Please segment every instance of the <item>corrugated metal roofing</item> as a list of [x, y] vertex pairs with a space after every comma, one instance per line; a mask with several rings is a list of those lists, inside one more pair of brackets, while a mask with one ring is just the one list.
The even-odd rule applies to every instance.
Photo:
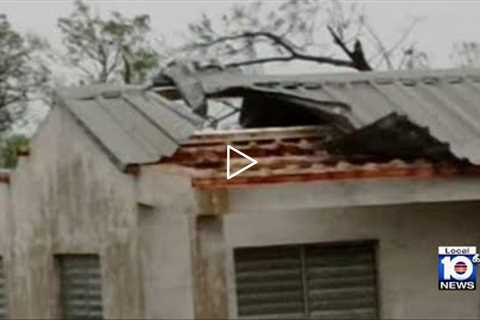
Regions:
[[157, 162], [166, 156], [171, 156], [182, 142], [189, 138], [200, 124], [202, 120], [180, 105], [160, 97], [154, 93], [148, 92], [136, 87], [121, 87], [109, 85], [97, 85], [78, 88], [68, 88], [59, 90], [57, 94], [59, 103], [72, 113], [79, 122], [96, 141], [101, 145], [116, 164], [124, 171], [130, 164], [145, 164]]
[[393, 112], [397, 112], [407, 115], [410, 121], [420, 126], [428, 128], [433, 136], [442, 142], [449, 143], [452, 153], [460, 158], [466, 158], [476, 164], [480, 164], [480, 69], [451, 69], [444, 70], [399, 71], [296, 75], [286, 76], [273, 75], [253, 77], [240, 75], [236, 73], [209, 74], [199, 78], [206, 93], [214, 94], [235, 88], [265, 89], [322, 101], [335, 101], [348, 104], [352, 109], [344, 115], [358, 128], [367, 125]]

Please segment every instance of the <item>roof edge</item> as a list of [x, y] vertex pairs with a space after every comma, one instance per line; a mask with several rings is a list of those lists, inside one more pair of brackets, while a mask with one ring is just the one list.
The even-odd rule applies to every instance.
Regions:
[[[377, 70], [358, 72], [351, 71], [345, 72], [312, 73], [286, 74], [278, 74], [258, 75], [252, 78], [242, 74], [236, 74], [229, 75], [233, 78], [249, 78], [249, 82], [288, 81], [295, 82], [305, 82], [310, 80], [312, 82], [333, 81], [346, 82], [358, 80], [372, 80], [388, 78], [395, 79], [411, 79], [428, 77], [471, 76], [480, 77], [480, 68], [461, 67], [459, 68], [425, 69], [405, 70]], [[215, 76], [215, 74], [206, 76], [206, 78]]]

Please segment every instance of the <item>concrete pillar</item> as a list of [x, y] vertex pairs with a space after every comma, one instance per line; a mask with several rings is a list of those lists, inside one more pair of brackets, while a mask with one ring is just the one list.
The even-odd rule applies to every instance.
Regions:
[[195, 216], [193, 223], [193, 229], [192, 258], [194, 294], [194, 311], [196, 319], [228, 319], [228, 300], [226, 284], [226, 251], [223, 217], [221, 216]]

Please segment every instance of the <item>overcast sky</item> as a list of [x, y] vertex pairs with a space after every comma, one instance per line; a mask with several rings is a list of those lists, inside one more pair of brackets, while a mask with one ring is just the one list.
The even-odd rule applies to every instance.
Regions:
[[[480, 40], [479, 28], [480, 24], [480, 1], [391, 1], [369, 1], [363, 0], [369, 18], [375, 28], [383, 38], [393, 38], [401, 33], [400, 27], [405, 26], [412, 17], [425, 17], [424, 21], [418, 26], [414, 37], [429, 54], [434, 67], [447, 67], [451, 66], [449, 55], [453, 42], [465, 40]], [[104, 0], [102, 1], [87, 1], [102, 13], [111, 10], [117, 10], [125, 14], [139, 14], [146, 13], [150, 14], [153, 30], [157, 33], [167, 33], [173, 35], [182, 29], [186, 23], [195, 19], [200, 13], [204, 12], [216, 15], [228, 8], [235, 1], [222, 1], [218, 0], [202, 1], [198, 0], [194, 1], [138, 0], [122, 1]], [[52, 0], [48, 1], [34, 0], [0, 0], [0, 13], [6, 13], [14, 26], [22, 31], [30, 31], [35, 32], [47, 38], [54, 44], [60, 42], [60, 36], [56, 26], [56, 21], [59, 16], [66, 16], [72, 9], [71, 1], [65, 0]]]
[[[479, 27], [480, 23], [480, 0], [474, 1], [395, 1], [391, 0], [375, 1], [368, 1], [364, 0], [360, 2], [364, 5], [370, 23], [382, 38], [393, 41], [402, 33], [402, 29], [411, 21], [412, 17], [421, 17], [425, 19], [418, 25], [412, 38], [420, 45], [420, 49], [426, 50], [429, 55], [431, 66], [437, 68], [453, 67], [449, 55], [453, 43], [461, 41], [480, 41]], [[209, 0], [211, 1], [187, 0], [168, 1], [164, 0], [127, 0], [88, 1], [102, 15], [115, 9], [126, 15], [132, 15], [148, 13], [151, 17], [151, 23], [153, 31], [156, 35], [166, 34], [172, 37], [179, 34], [188, 22], [197, 19], [202, 12], [215, 16], [220, 14], [229, 8], [235, 1]], [[60, 44], [61, 39], [56, 23], [58, 17], [66, 16], [72, 11], [72, 0], [0, 0], [0, 13], [5, 13], [14, 27], [22, 32], [34, 32], [46, 38], [56, 47]], [[269, 66], [267, 72], [284, 73], [307, 72], [319, 72], [318, 68], [311, 68], [311, 64], [304, 64], [299, 63], [279, 66]], [[39, 106], [30, 110], [26, 117], [32, 119], [43, 119], [47, 108]], [[18, 132], [32, 133], [38, 121], [31, 121], [29, 125]], [[55, 71], [56, 75], [64, 79], [68, 79], [70, 70]], [[339, 68], [327, 68], [323, 67], [319, 70], [337, 72]]]

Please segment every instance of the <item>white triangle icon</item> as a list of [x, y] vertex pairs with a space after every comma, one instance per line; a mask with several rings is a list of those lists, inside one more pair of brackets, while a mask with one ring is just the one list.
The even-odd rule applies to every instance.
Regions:
[[[249, 156], [233, 147], [231, 145], [227, 145], [227, 180], [228, 180], [238, 175], [258, 163], [258, 161]], [[232, 174], [230, 168], [230, 151], [232, 150], [236, 153], [249, 160], [250, 162], [249, 164], [238, 170]]]

